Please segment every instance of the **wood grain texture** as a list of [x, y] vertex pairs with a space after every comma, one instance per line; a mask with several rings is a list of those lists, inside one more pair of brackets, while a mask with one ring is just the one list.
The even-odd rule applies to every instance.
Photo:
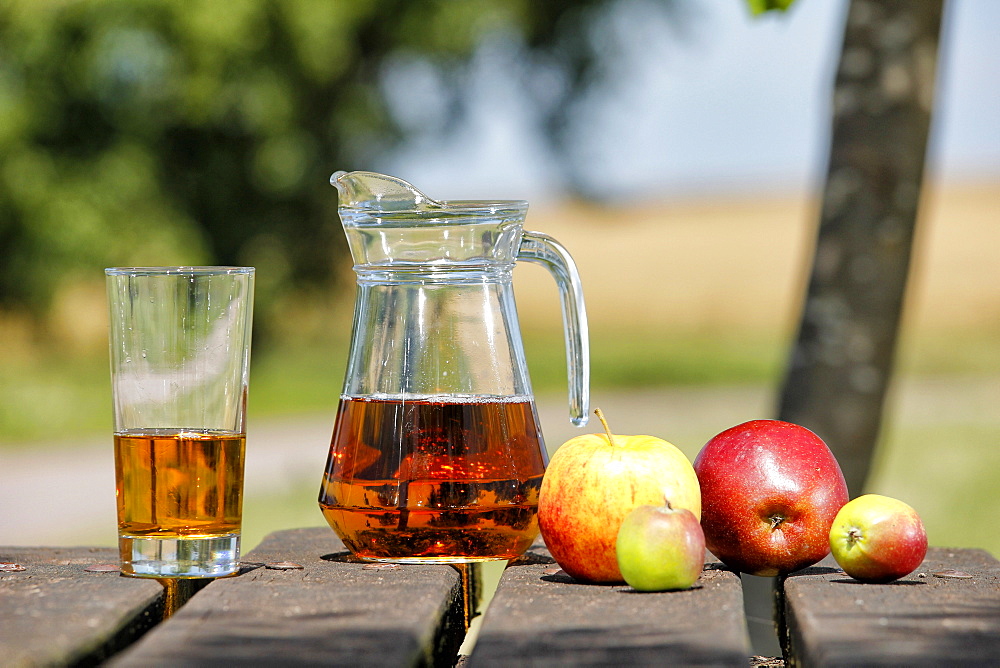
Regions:
[[708, 564], [693, 589], [677, 592], [639, 593], [626, 586], [605, 586], [578, 583], [559, 569], [545, 548], [537, 544], [520, 560], [507, 569], [483, 620], [478, 639], [467, 665], [472, 666], [619, 666], [624, 665], [747, 666], [750, 651], [743, 611], [740, 577], [713, 561]]
[[[1000, 666], [1000, 563], [985, 551], [932, 548], [918, 570], [909, 576], [890, 584], [862, 584], [845, 575], [830, 557], [819, 565], [789, 576], [781, 583], [786, 653], [792, 665], [816, 667], [843, 666]], [[972, 577], [939, 577], [934, 574], [955, 571]]]
[[[239, 576], [216, 580], [193, 597], [183, 608], [110, 664], [116, 666], [181, 665], [189, 666], [256, 665], [396, 666], [452, 664], [465, 633], [460, 572], [449, 566], [395, 566], [378, 568], [353, 561], [329, 527], [283, 531], [269, 535], [258, 548], [243, 557], [245, 567]], [[268, 568], [264, 564], [281, 565], [282, 569]]]
[[101, 564], [117, 566], [119, 557], [115, 548], [12, 548], [0, 547], [0, 562], [13, 562], [25, 567], [21, 572], [0, 572], [0, 663], [6, 666], [75, 665], [94, 664], [126, 646], [162, 618], [164, 589], [156, 580], [122, 577], [118, 571], [88, 572], [86, 567]]

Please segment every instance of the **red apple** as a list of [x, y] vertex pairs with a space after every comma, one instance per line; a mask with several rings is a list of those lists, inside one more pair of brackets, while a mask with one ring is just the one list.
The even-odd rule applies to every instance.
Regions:
[[703, 507], [702, 522], [708, 549], [729, 567], [749, 574], [767, 576], [789, 573], [814, 564], [830, 553], [829, 534], [835, 515], [849, 499], [846, 483], [838, 463], [826, 444], [812, 432], [801, 426], [777, 420], [754, 420], [731, 428], [712, 438], [697, 456], [694, 465], [701, 486]]
[[926, 533], [918, 513], [908, 504], [893, 498], [875, 494], [867, 494], [854, 499], [843, 506], [836, 516], [829, 534], [829, 540], [832, 553], [837, 562], [848, 575], [861, 582], [886, 583], [908, 575], [919, 566], [926, 554], [928, 543]]
[[688, 458], [672, 444], [651, 436], [613, 436], [598, 409], [597, 413], [605, 426], [606, 434], [590, 434], [570, 439], [557, 450], [546, 469], [540, 489], [537, 516], [542, 536], [552, 556], [567, 574], [579, 580], [614, 584], [623, 580], [616, 557], [616, 541], [620, 526], [626, 515], [641, 505], [661, 505], [667, 497], [675, 509], [685, 508], [699, 518], [701, 509], [697, 477]]

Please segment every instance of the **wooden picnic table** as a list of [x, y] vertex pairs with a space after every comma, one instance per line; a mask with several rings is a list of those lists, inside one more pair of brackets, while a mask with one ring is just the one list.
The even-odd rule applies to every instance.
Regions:
[[[105, 548], [0, 548], [0, 562], [17, 563], [23, 570], [0, 566], [0, 665], [210, 666], [214, 665], [453, 666], [610, 666], [614, 665], [741, 666], [751, 665], [740, 578], [710, 558], [696, 586], [687, 592], [636, 593], [627, 586], [581, 585], [561, 571], [540, 542], [505, 570], [495, 595], [481, 619], [471, 655], [460, 656], [477, 594], [476, 568], [367, 564], [352, 560], [331, 530], [325, 527], [276, 532], [245, 556], [240, 575], [216, 580], [159, 581], [121, 577], [107, 566], [116, 562], [116, 550]], [[788, 664], [811, 666], [1000, 665], [1000, 562], [982, 550], [932, 548], [920, 570], [889, 585], [859, 585], [828, 561], [779, 580], [778, 622]]]

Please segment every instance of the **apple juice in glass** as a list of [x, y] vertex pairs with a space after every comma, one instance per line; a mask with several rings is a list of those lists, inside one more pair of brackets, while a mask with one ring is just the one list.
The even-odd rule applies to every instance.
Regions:
[[571, 420], [584, 425], [588, 410], [588, 358], [585, 313], [577, 270], [565, 248], [547, 236], [522, 230], [527, 204], [521, 201], [433, 201], [402, 180], [368, 172], [338, 173], [330, 180], [340, 191], [340, 213], [357, 272], [356, 308], [348, 367], [318, 500], [326, 520], [355, 555], [367, 560], [409, 563], [456, 563], [512, 559], [525, 551], [537, 535], [536, 509], [546, 456], [525, 363], [511, 283], [513, 267], [518, 259], [540, 263], [551, 270], [560, 286], [566, 327], [570, 378]]

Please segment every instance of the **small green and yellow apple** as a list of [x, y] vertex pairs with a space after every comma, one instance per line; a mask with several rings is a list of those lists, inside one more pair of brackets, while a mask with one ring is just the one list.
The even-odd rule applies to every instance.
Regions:
[[642, 505], [631, 511], [624, 519], [619, 529], [616, 544], [616, 556], [620, 571], [626, 583], [636, 590], [649, 592], [688, 589], [695, 583], [704, 567], [705, 539], [699, 520], [693, 513], [684, 508], [673, 508], [668, 499], [663, 506]]
[[928, 543], [926, 533], [919, 515], [911, 506], [897, 499], [877, 494], [866, 494], [852, 500], [842, 507], [835, 518], [829, 534], [831, 553], [845, 573], [862, 583], [886, 583], [908, 575], [918, 568], [926, 554]]
[[730, 568], [754, 575], [769, 576], [789, 573], [814, 564], [829, 554], [829, 530], [837, 513], [848, 500], [848, 489], [838, 462], [823, 440], [803, 426], [777, 420], [753, 420], [728, 429], [710, 439], [695, 459], [694, 466], [700, 482], [703, 503], [702, 524], [708, 549]]
[[697, 477], [688, 458], [674, 445], [655, 437], [613, 435], [599, 408], [596, 413], [604, 425], [606, 434], [589, 434], [570, 439], [555, 452], [545, 472], [540, 490], [537, 515], [541, 534], [552, 556], [567, 574], [582, 581], [605, 583], [618, 583], [623, 581], [616, 556], [616, 541], [622, 521], [629, 512], [642, 505], [659, 505], [668, 497], [673, 507], [686, 509], [700, 519], [701, 499]]

